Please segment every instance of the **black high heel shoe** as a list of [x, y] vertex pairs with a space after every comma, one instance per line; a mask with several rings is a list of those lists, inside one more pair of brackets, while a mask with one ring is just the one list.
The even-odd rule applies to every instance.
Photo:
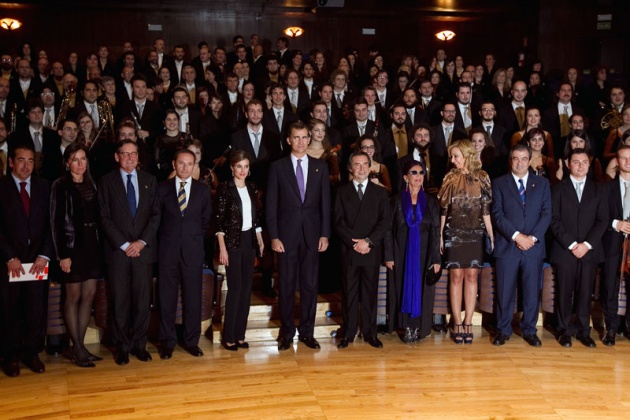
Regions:
[[472, 344], [474, 336], [473, 332], [472, 331], [472, 324], [463, 324], [464, 328], [465, 328], [465, 332], [463, 335], [463, 343], [466, 344]]
[[77, 356], [73, 356], [72, 358], [72, 362], [79, 367], [84, 368], [93, 368], [96, 366], [93, 362], [88, 359], [84, 360], [80, 360], [75, 357]]
[[454, 324], [454, 327], [452, 333], [452, 337], [456, 345], [457, 344], [462, 344], [464, 343], [464, 339], [463, 324]]
[[88, 360], [91, 362], [102, 361], [105, 360], [101, 357], [88, 352]]

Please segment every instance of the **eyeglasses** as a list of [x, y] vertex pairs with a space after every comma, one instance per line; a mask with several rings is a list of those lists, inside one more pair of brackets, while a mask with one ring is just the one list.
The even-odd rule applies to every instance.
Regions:
[[493, 112], [496, 110], [493, 108], [482, 108], [481, 110], [484, 112]]
[[388, 79], [388, 76], [378, 76], [377, 79]]
[[425, 171], [423, 170], [417, 171], [419, 170], [410, 170], [409, 173], [411, 175], [424, 175], [425, 173]]
[[449, 114], [453, 114], [456, 113], [456, 110], [444, 110], [441, 112]]
[[55, 95], [55, 93], [53, 92], [44, 92], [40, 94], [40, 96], [45, 97], [54, 97]]
[[119, 152], [119, 155], [125, 158], [129, 158], [131, 157], [135, 158], [138, 156], [138, 152]]
[[371, 150], [375, 149], [375, 146], [373, 145], [364, 145], [366, 146], [361, 146], [361, 150]]

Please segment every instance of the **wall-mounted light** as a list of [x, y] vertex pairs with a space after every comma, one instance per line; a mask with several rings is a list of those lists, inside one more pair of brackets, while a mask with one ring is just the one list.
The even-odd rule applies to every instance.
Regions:
[[284, 30], [283, 33], [290, 37], [295, 38], [300, 36], [303, 35], [304, 31], [301, 27], [293, 26], [295, 27], [289, 27]]
[[2, 18], [4, 19], [0, 19], [0, 27], [6, 30], [15, 30], [21, 27], [23, 23], [16, 19], [10, 18]]
[[448, 30], [444, 30], [435, 34], [436, 38], [437, 38], [443, 41], [448, 41], [455, 37], [456, 34], [452, 31]]

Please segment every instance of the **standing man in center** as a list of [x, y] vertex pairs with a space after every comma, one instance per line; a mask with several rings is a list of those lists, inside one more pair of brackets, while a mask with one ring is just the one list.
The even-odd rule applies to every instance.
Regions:
[[197, 358], [204, 355], [198, 346], [201, 329], [201, 305], [203, 264], [205, 260], [204, 251], [204, 237], [210, 221], [212, 211], [210, 190], [207, 185], [192, 178], [192, 174], [195, 164], [195, 154], [187, 149], [179, 149], [174, 156], [175, 179], [166, 180], [158, 186], [158, 197], [161, 219], [158, 235], [159, 275], [158, 279], [160, 310], [160, 340], [162, 344], [159, 355], [163, 359], [170, 359], [177, 341], [177, 336], [175, 328], [178, 294], [181, 284], [183, 315], [183, 345], [186, 351]]
[[551, 221], [551, 195], [549, 183], [546, 179], [529, 172], [531, 152], [524, 144], [516, 144], [510, 152], [511, 172], [496, 179], [493, 183], [493, 202], [491, 211], [496, 232], [496, 244], [493, 254], [496, 259], [497, 293], [497, 321], [498, 333], [493, 340], [494, 345], [502, 346], [512, 333], [511, 325], [514, 312], [515, 297], [520, 273], [521, 283], [520, 293], [523, 303], [523, 316], [521, 320], [522, 337], [530, 346], [539, 347], [542, 343], [536, 334], [536, 325], [539, 309], [539, 286], [545, 255], [545, 233]]
[[391, 230], [392, 214], [387, 190], [368, 180], [371, 163], [370, 157], [364, 152], [358, 151], [349, 156], [348, 169], [354, 179], [339, 188], [334, 210], [335, 224], [336, 230], [342, 242], [343, 288], [343, 313], [345, 336], [342, 337], [337, 346], [340, 350], [347, 347], [349, 343], [354, 341], [360, 321], [361, 332], [365, 342], [376, 348], [381, 348], [382, 344], [377, 335], [377, 296], [380, 264], [383, 264], [383, 237]]
[[330, 233], [330, 189], [328, 168], [325, 162], [307, 156], [306, 151], [311, 139], [307, 127], [301, 122], [296, 122], [290, 127], [287, 141], [291, 149], [290, 155], [278, 160], [270, 166], [267, 195], [267, 212], [266, 216], [272, 249], [278, 253], [279, 269], [279, 303], [281, 326], [278, 342], [278, 349], [282, 351], [291, 348], [296, 329], [293, 316], [296, 286], [299, 282], [301, 308], [300, 315], [299, 340], [312, 349], [320, 348], [319, 344], [313, 336], [317, 297], [318, 277], [318, 253], [327, 250]]
[[157, 260], [157, 243], [156, 234], [160, 219], [159, 209], [157, 201], [157, 182], [154, 176], [137, 169], [138, 161], [138, 145], [132, 140], [126, 139], [119, 142], [115, 157], [119, 167], [101, 178], [99, 186], [99, 196], [101, 223], [106, 238], [104, 254], [113, 301], [113, 337], [117, 349], [116, 362], [119, 366], [129, 363], [129, 353], [133, 354], [141, 361], [149, 362], [152, 358], [146, 348], [150, 315], [151, 286], [153, 265]]

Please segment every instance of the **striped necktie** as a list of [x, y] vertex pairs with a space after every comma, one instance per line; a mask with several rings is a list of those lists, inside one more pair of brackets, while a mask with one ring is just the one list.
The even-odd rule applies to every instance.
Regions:
[[184, 216], [187, 205], [186, 193], [185, 188], [186, 182], [180, 182], [180, 187], [178, 191], [178, 202], [182, 218]]
[[520, 179], [518, 180], [519, 184], [519, 189], [518, 189], [522, 204], [525, 205], [525, 190], [524, 186], [523, 179]]

